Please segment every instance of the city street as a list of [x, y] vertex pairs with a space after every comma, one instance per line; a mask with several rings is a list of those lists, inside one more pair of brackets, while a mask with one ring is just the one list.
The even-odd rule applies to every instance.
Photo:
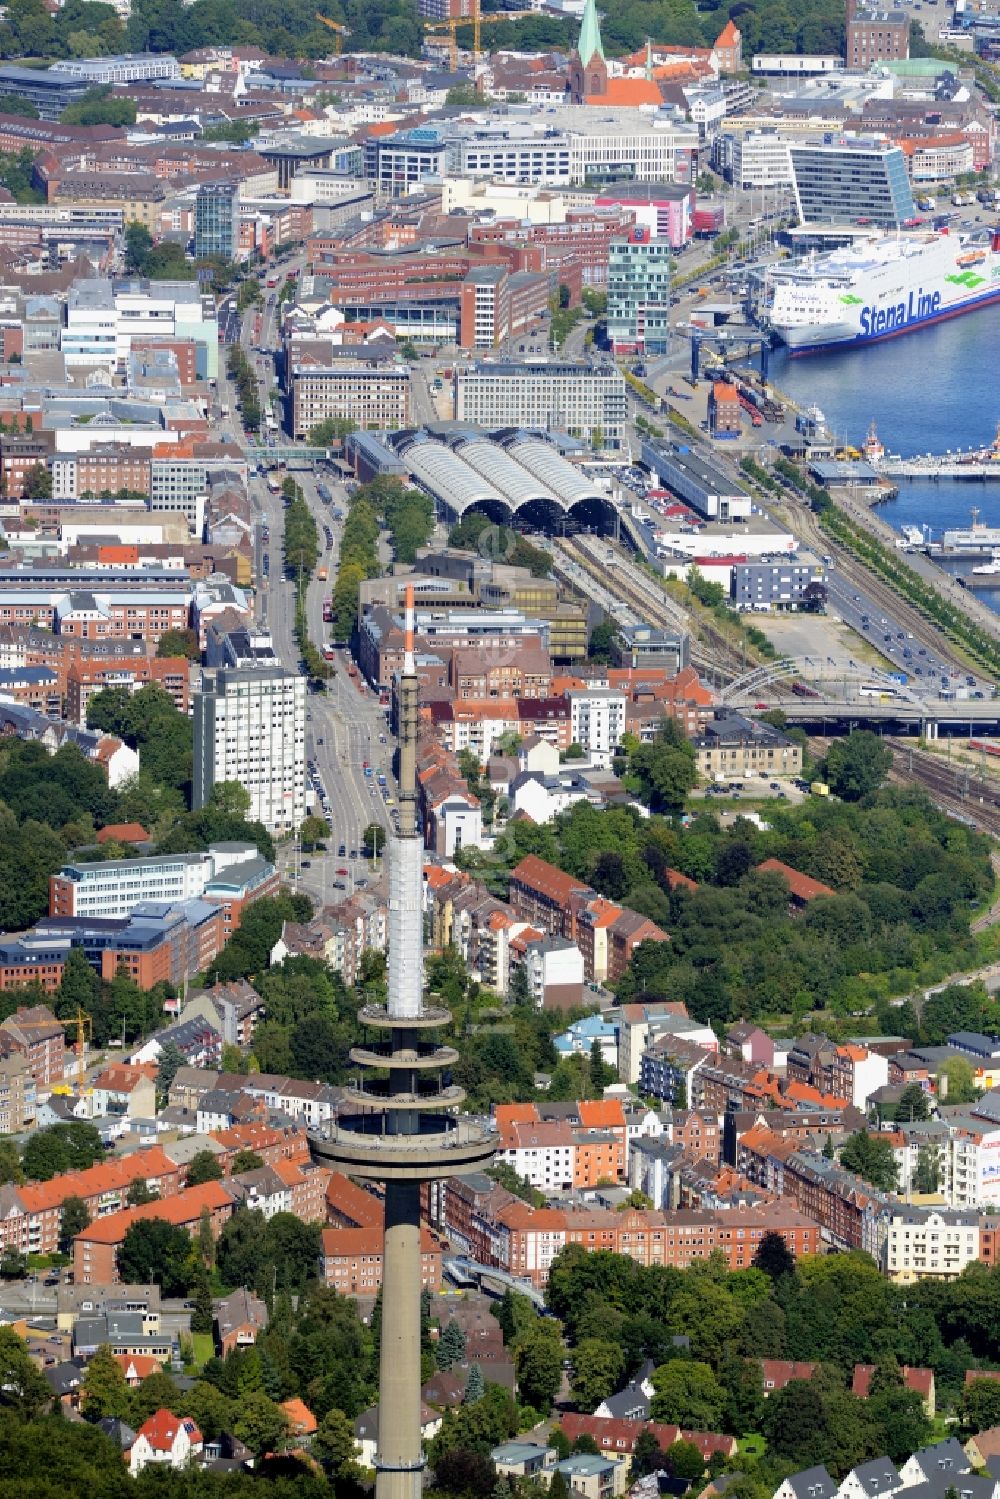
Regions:
[[[303, 854], [297, 842], [283, 845], [278, 856], [282, 871], [291, 882], [324, 904], [342, 899], [370, 877], [372, 867], [361, 852], [365, 830], [372, 822], [390, 828], [390, 816], [376, 778], [381, 770], [387, 777], [387, 795], [394, 796], [391, 772], [391, 747], [387, 741], [385, 710], [364, 683], [357, 684], [348, 677], [349, 654], [339, 651], [326, 691], [309, 691], [306, 710], [307, 808], [328, 821], [332, 827], [326, 850]], [[224, 372], [220, 370], [219, 399], [233, 408], [232, 434], [245, 450], [250, 468], [249, 490], [252, 504], [269, 533], [265, 543], [261, 524], [257, 533], [257, 620], [270, 629], [275, 655], [288, 670], [300, 672], [300, 653], [294, 637], [295, 584], [285, 576], [283, 562], [284, 499], [267, 488], [266, 478], [253, 472], [258, 464], [268, 464], [268, 451], [246, 440], [235, 410], [236, 393]], [[305, 594], [309, 636], [319, 649], [328, 643], [329, 628], [322, 622], [323, 600], [331, 591], [336, 572], [342, 523], [333, 518], [335, 510], [345, 516], [349, 500], [343, 485], [330, 474], [321, 479], [333, 499], [324, 506], [313, 471], [295, 471], [292, 475], [301, 488], [319, 529], [320, 560]], [[240, 340], [249, 359], [261, 361], [256, 368], [261, 387], [262, 412], [276, 383], [273, 358], [254, 353], [254, 325], [257, 308], [244, 313]], [[277, 342], [277, 293], [266, 293], [258, 348], [274, 349]], [[278, 291], [288, 270], [300, 266], [295, 259], [280, 269]], [[268, 466], [268, 472], [280, 481], [285, 472]], [[324, 527], [330, 530], [333, 543], [327, 548]], [[278, 443], [287, 447], [289, 439], [279, 434]], [[372, 769], [371, 777], [364, 774], [365, 761]], [[329, 577], [320, 580], [318, 570], [325, 570]]]

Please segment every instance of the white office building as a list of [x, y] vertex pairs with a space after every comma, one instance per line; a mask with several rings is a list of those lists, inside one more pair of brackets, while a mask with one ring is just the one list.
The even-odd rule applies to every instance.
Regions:
[[211, 845], [207, 851], [173, 855], [157, 855], [136, 859], [121, 859], [90, 863], [71, 863], [63, 866], [51, 881], [52, 914], [60, 916], [98, 918], [119, 918], [128, 916], [142, 901], [162, 901], [173, 903], [202, 898], [217, 875], [238, 865], [260, 864], [263, 873], [274, 869], [260, 860], [256, 844], [236, 841]]
[[614, 365], [541, 360], [518, 363], [478, 363], [455, 372], [456, 418], [486, 429], [518, 426], [571, 432], [591, 442], [596, 434], [604, 447], [619, 448], [628, 411], [624, 377]]
[[194, 704], [194, 807], [205, 806], [216, 783], [238, 781], [251, 796], [249, 819], [261, 821], [272, 833], [286, 832], [298, 826], [305, 816], [305, 679], [282, 669], [250, 666], [242, 669], [205, 670]]
[[100, 277], [76, 282], [70, 289], [67, 300], [65, 326], [62, 332], [61, 349], [67, 364], [123, 369], [131, 352], [133, 339], [157, 338], [190, 339], [199, 345], [199, 376], [214, 379], [218, 372], [218, 326], [214, 298], [201, 292], [195, 282], [149, 282], [136, 280], [114, 281]]

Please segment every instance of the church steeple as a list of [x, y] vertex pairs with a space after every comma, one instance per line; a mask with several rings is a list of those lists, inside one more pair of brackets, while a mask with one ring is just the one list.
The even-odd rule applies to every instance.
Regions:
[[607, 93], [607, 66], [604, 54], [596, 5], [596, 0], [585, 0], [577, 49], [571, 58], [568, 74], [568, 87], [571, 98], [578, 103], [591, 98], [600, 98]]
[[585, 68], [589, 66], [595, 55], [603, 62], [605, 60], [596, 5], [596, 0], [585, 0], [577, 51], [577, 55]]

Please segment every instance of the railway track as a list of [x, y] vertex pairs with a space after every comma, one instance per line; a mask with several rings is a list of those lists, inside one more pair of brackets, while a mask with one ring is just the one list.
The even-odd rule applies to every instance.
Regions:
[[906, 739], [886, 736], [894, 754], [893, 779], [899, 782], [915, 782], [926, 789], [936, 804], [960, 820], [996, 837], [1000, 837], [1000, 786], [991, 778], [978, 773], [972, 765], [943, 761], [938, 757], [916, 748]]
[[555, 543], [606, 590], [621, 600], [645, 622], [664, 628], [682, 630], [692, 634], [691, 651], [692, 662], [698, 669], [735, 677], [746, 669], [746, 661], [721, 634], [698, 621], [708, 639], [699, 641], [693, 634], [691, 618], [679, 605], [670, 600], [656, 584], [631, 566], [625, 557], [616, 557], [612, 543], [587, 536], [578, 536]]

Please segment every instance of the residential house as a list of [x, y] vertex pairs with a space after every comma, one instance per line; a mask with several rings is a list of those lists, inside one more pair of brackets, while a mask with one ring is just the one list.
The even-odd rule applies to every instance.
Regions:
[[838, 1490], [838, 1499], [889, 1499], [905, 1486], [894, 1464], [886, 1457], [880, 1457], [857, 1465], [845, 1476]]
[[[364, 1411], [354, 1422], [354, 1434], [359, 1464], [366, 1468], [375, 1468], [378, 1443], [378, 1407], [374, 1406]], [[422, 1441], [426, 1444], [438, 1433], [442, 1424], [442, 1417], [440, 1412], [421, 1404], [420, 1425]]]
[[779, 1486], [772, 1499], [835, 1499], [839, 1485], [831, 1476], [824, 1465], [818, 1465], [789, 1476]]
[[254, 1345], [259, 1332], [268, 1325], [268, 1313], [266, 1304], [246, 1287], [239, 1287], [216, 1304], [214, 1319], [214, 1331], [216, 1350], [220, 1357], [224, 1357], [234, 1348], [244, 1348]]
[[[967, 1447], [963, 1447], [955, 1436], [915, 1451], [900, 1467], [899, 1471], [906, 1487], [945, 1476], [951, 1479], [956, 1475], [968, 1474], [971, 1466], [983, 1467], [987, 1464], [983, 1462], [971, 1462]], [[915, 1370], [911, 1373], [927, 1372]]]
[[27, 1058], [28, 1067], [37, 1085], [46, 1086], [61, 1082], [64, 1076], [65, 1042], [64, 1028], [47, 1006], [42, 1004], [29, 1007], [20, 1007], [0, 1024], [0, 1055], [9, 1056], [13, 1051]]
[[203, 1439], [194, 1421], [188, 1417], [179, 1417], [162, 1407], [140, 1427], [127, 1457], [130, 1473], [135, 1476], [150, 1464], [162, 1464], [180, 1470], [202, 1449]]

